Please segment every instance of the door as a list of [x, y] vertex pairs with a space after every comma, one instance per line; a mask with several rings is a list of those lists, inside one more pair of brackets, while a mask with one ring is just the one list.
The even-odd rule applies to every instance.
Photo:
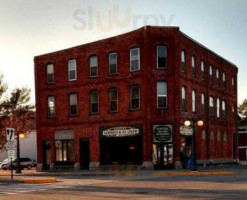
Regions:
[[81, 138], [80, 141], [80, 167], [81, 169], [85, 169], [87, 170], [89, 169], [90, 157], [90, 148], [89, 139], [87, 138]]
[[43, 140], [42, 141], [42, 155], [43, 153], [42, 157], [43, 165], [43, 169], [45, 170], [49, 169], [50, 161], [50, 141], [47, 139]]

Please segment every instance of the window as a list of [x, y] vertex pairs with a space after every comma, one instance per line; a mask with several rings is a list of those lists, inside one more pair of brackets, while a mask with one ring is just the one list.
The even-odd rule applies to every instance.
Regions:
[[90, 93], [90, 110], [91, 114], [95, 114], [99, 113], [99, 94], [97, 90], [92, 90]]
[[48, 117], [54, 117], [55, 115], [55, 97], [53, 96], [48, 96]]
[[226, 113], [227, 115], [226, 110], [226, 103], [224, 99], [222, 102], [222, 118], [225, 119], [226, 119]]
[[186, 87], [184, 86], [183, 85], [181, 91], [181, 95], [182, 99], [181, 97], [182, 101], [182, 110], [185, 111], [187, 110], [187, 106], [186, 93]]
[[116, 74], [118, 73], [117, 64], [117, 53], [115, 52], [113, 53], [109, 53], [109, 74], [112, 75], [112, 74]]
[[220, 116], [220, 100], [221, 99], [217, 98], [217, 118], [221, 117]]
[[56, 162], [73, 162], [75, 161], [74, 144], [74, 140], [55, 140], [56, 156]]
[[183, 49], [181, 52], [181, 69], [183, 73], [186, 73], [186, 59], [185, 52]]
[[211, 84], [213, 81], [213, 67], [214, 66], [210, 65], [209, 72], [209, 80]]
[[226, 88], [226, 76], [224, 72], [222, 74], [223, 87]]
[[117, 112], [118, 110], [118, 92], [117, 88], [112, 88], [110, 89], [109, 90], [109, 112]]
[[216, 79], [219, 80], [219, 75], [220, 77], [219, 73], [219, 69], [216, 69]]
[[227, 134], [228, 133], [224, 132], [223, 140], [226, 141], [227, 141]]
[[76, 66], [76, 60], [69, 60], [68, 63], [68, 68], [69, 76], [68, 74], [69, 78], [69, 81], [73, 81], [77, 79], [77, 74], [76, 69], [77, 71]]
[[214, 132], [212, 130], [210, 133], [210, 140], [214, 140]]
[[235, 111], [236, 109], [235, 108], [235, 104], [232, 104], [232, 119], [235, 120], [236, 119], [236, 115]]
[[90, 59], [89, 63], [90, 61], [90, 76], [91, 78], [99, 76], [98, 75], [98, 57], [96, 56], [91, 56]]
[[201, 96], [201, 107], [202, 105], [201, 109], [203, 110], [201, 110], [202, 114], [205, 114], [206, 112], [206, 108], [205, 97], [205, 93], [202, 93]]
[[205, 66], [204, 61], [201, 61], [201, 80], [203, 80], [204, 82], [205, 78]]
[[139, 50], [140, 52], [139, 48], [134, 48], [130, 50], [130, 71], [133, 72], [131, 71], [136, 71], [140, 70], [140, 55]]
[[164, 81], [159, 81], [161, 82], [157, 82], [157, 108], [166, 108], [167, 106], [167, 83]]
[[214, 116], [214, 97], [210, 96], [209, 101], [209, 110], [210, 108], [209, 112], [210, 111], [209, 115], [212, 117]]
[[236, 90], [236, 82], [235, 77], [232, 77], [232, 91], [235, 92]]
[[70, 116], [74, 116], [77, 115], [77, 95], [76, 93], [73, 93], [69, 94], [69, 112]]
[[140, 108], [140, 86], [138, 85], [134, 85], [130, 87], [130, 110], [139, 110]]
[[192, 90], [192, 112], [196, 112], [196, 91], [194, 90]]
[[217, 141], [221, 141], [221, 134], [219, 130], [217, 133]]
[[54, 65], [52, 64], [48, 64], [47, 67], [47, 83], [54, 83]]
[[195, 56], [192, 56], [191, 63], [191, 65], [192, 69], [191, 67], [192, 71], [192, 78], [196, 78], [196, 71], [195, 60]]
[[165, 46], [157, 46], [157, 67], [158, 69], [167, 68], [167, 47]]

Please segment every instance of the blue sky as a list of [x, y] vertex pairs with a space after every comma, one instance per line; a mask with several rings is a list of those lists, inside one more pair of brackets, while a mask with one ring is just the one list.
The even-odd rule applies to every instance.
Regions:
[[147, 24], [165, 26], [179, 26], [181, 30], [191, 37], [237, 65], [239, 68], [238, 80], [239, 98], [240, 103], [247, 95], [247, 68], [245, 65], [246, 61], [247, 43], [246, 37], [247, 33], [247, 1], [241, 0], [155, 0], [151, 1], [139, 0], [117, 0], [113, 1], [107, 0], [102, 1], [96, 0], [14, 0], [8, 1], [4, 0], [0, 0], [0, 71], [5, 75], [5, 80], [11, 89], [17, 86], [29, 86], [32, 90], [32, 102], [34, 102], [34, 86], [33, 57], [42, 54], [86, 43], [136, 29]]

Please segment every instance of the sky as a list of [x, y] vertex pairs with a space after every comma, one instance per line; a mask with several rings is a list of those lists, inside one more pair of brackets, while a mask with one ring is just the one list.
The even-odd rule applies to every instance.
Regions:
[[0, 0], [0, 72], [4, 75], [4, 79], [7, 83], [10, 89], [17, 87], [29, 87], [32, 92], [31, 102], [35, 103], [34, 78], [34, 67], [33, 60], [34, 56], [67, 48], [109, 37], [136, 29], [145, 25], [174, 26], [179, 26], [180, 30], [225, 58], [237, 65], [239, 69], [238, 80], [239, 103], [243, 101], [247, 96], [247, 71], [246, 62], [247, 42], [246, 38], [247, 34], [247, 1], [243, 0], [154, 0], [105, 0], [103, 1], [97, 0], [14, 0], [8, 1], [4, 0]]

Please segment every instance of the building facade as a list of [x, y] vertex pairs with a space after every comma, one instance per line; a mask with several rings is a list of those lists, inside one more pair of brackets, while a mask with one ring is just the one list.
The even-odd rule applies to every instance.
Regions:
[[245, 120], [246, 121], [242, 121], [238, 123], [238, 157], [240, 162], [245, 163], [247, 162], [247, 121]]
[[40, 169], [48, 168], [52, 169], [57, 166], [72, 166], [83, 169], [96, 169], [100, 167], [116, 165], [133, 165], [145, 168], [157, 167], [162, 168], [187, 166], [184, 162], [190, 157], [191, 137], [180, 135], [180, 129], [186, 120], [198, 119], [203, 120], [204, 125], [195, 129], [197, 157], [199, 163], [232, 161], [234, 157], [234, 145], [237, 129], [235, 120], [237, 101], [237, 67], [181, 32], [178, 27], [158, 27], [146, 26], [137, 30], [121, 35], [68, 49], [35, 57], [35, 69], [37, 124], [38, 165]]

